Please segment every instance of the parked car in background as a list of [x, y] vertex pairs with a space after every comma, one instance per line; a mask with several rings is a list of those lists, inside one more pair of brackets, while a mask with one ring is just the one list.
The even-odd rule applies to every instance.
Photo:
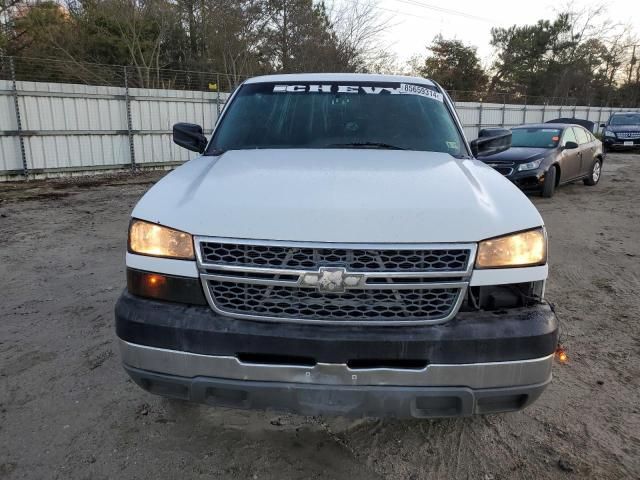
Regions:
[[592, 121], [584, 119], [572, 118], [568, 118], [564, 117], [560, 118], [548, 120], [544, 123], [550, 124], [549, 123], [559, 124], [557, 123], [564, 124], [570, 124], [577, 125], [581, 126], [593, 134], [595, 131], [596, 123]]
[[[559, 185], [581, 179], [589, 186], [595, 185], [600, 181], [603, 158], [603, 144], [591, 133], [581, 126], [570, 124], [553, 124], [523, 125], [512, 129], [512, 146], [507, 150], [499, 153], [478, 157], [482, 161], [491, 166], [525, 191], [538, 191], [545, 197], [551, 197]], [[494, 130], [490, 130], [488, 134], [493, 135]], [[481, 131], [481, 138], [485, 132]]]
[[610, 116], [609, 120], [605, 123], [601, 124], [603, 128], [603, 141], [605, 150], [609, 150], [629, 148], [636, 148], [640, 147], [640, 112], [616, 112]]

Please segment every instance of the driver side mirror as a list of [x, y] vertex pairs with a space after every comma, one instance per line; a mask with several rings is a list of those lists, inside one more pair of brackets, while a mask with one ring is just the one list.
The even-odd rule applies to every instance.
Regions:
[[606, 127], [606, 123], [601, 123], [600, 126], [601, 128], [605, 128]]
[[573, 149], [577, 149], [579, 146], [576, 142], [568, 141], [567, 141], [564, 146], [564, 149], [569, 150]]
[[502, 152], [507, 150], [511, 147], [512, 139], [512, 132], [507, 130], [503, 130], [489, 136], [482, 136], [470, 142], [471, 151], [474, 157], [485, 156]]
[[203, 128], [199, 125], [188, 123], [178, 123], [173, 125], [173, 140], [176, 144], [189, 150], [201, 153], [205, 150], [207, 144], [207, 140], [203, 133]]

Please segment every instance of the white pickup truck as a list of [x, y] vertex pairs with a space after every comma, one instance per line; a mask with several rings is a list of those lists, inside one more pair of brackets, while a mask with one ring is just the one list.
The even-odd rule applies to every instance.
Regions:
[[533, 205], [509, 180], [473, 157], [479, 153], [509, 148], [509, 134], [467, 142], [450, 97], [436, 82], [422, 78], [351, 74], [301, 74], [257, 77], [244, 82], [229, 99], [209, 141], [196, 124], [175, 124], [174, 142], [202, 154], [164, 177], [145, 194], [133, 211], [126, 257], [127, 285], [114, 310], [124, 369], [141, 387], [155, 394], [234, 408], [274, 409], [314, 415], [425, 417], [468, 415], [518, 410], [536, 400], [551, 380], [551, 369], [558, 338], [558, 322], [543, 296], [547, 272], [547, 239], [542, 219]]

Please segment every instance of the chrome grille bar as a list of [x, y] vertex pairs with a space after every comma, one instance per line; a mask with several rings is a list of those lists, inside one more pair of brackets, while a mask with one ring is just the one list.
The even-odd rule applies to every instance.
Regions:
[[616, 136], [619, 138], [626, 139], [639, 139], [640, 137], [640, 132], [616, 132]]
[[[411, 283], [365, 283], [352, 290], [366, 289], [375, 290], [417, 289], [422, 289], [459, 288], [467, 286], [469, 282], [433, 282]], [[303, 288], [313, 288], [302, 286], [300, 280], [295, 281], [274, 279], [268, 279], [248, 277], [241, 277], [213, 274], [205, 273], [201, 273], [200, 277], [204, 280], [214, 280], [218, 281], [260, 285], [279, 285]]]

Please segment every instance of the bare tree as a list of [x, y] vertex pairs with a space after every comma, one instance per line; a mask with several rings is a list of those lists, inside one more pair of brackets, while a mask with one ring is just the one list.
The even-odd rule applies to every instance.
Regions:
[[563, 12], [567, 15], [569, 29], [560, 39], [566, 46], [557, 60], [566, 66], [555, 86], [554, 96], [568, 96], [571, 77], [576, 75], [575, 65], [580, 62], [590, 66], [589, 72], [585, 72], [589, 78], [603, 78], [607, 89], [609, 97], [616, 84], [623, 83], [624, 71], [631, 71], [627, 67], [632, 60], [631, 49], [637, 41], [633, 33], [634, 29], [632, 25], [619, 22], [613, 22], [607, 15], [608, 9], [606, 5], [583, 7], [576, 7], [575, 2], [567, 2], [563, 8]]
[[11, 34], [14, 33], [12, 27], [12, 21], [13, 15], [16, 9], [23, 0], [0, 0], [0, 54], [6, 54], [6, 46], [9, 41]]
[[395, 66], [395, 59], [388, 46], [383, 44], [383, 36], [393, 24], [391, 17], [379, 14], [375, 0], [356, 0], [344, 2], [339, 5], [333, 4], [329, 10], [329, 14], [338, 42], [338, 48], [344, 62], [350, 65], [355, 71], [378, 71], [391, 64]]
[[261, 60], [261, 50], [269, 20], [263, 1], [249, 0], [216, 0], [217, 6], [216, 16], [218, 20], [217, 35], [212, 41], [211, 50], [217, 48], [222, 62], [222, 67], [226, 75], [226, 85], [219, 87], [232, 89], [249, 75], [256, 74], [262, 69]]
[[153, 0], [141, 2], [133, 0], [113, 0], [109, 6], [108, 13], [117, 26], [123, 43], [129, 54], [129, 64], [136, 70], [139, 87], [166, 87], [170, 85], [163, 85], [160, 75], [160, 69], [165, 66], [163, 62], [163, 48], [168, 40], [175, 13], [170, 4], [162, 0]]

